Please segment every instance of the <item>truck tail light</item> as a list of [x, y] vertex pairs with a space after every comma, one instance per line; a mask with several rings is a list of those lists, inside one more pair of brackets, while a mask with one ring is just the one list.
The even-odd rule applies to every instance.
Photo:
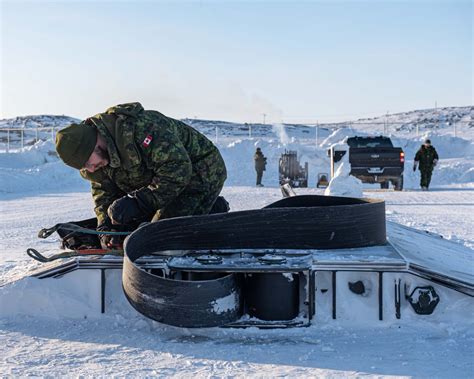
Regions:
[[405, 159], [405, 155], [404, 152], [400, 152], [400, 162], [403, 163], [404, 163]]

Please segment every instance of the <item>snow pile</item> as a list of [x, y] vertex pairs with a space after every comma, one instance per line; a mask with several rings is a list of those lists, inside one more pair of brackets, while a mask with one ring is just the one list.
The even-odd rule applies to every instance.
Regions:
[[356, 130], [351, 128], [340, 128], [342, 129], [337, 129], [332, 132], [320, 145], [320, 147], [328, 149], [332, 146], [336, 144], [341, 143], [345, 145], [345, 141], [346, 141], [348, 137], [361, 136], [365, 136], [368, 134]]
[[279, 139], [239, 139], [229, 143], [218, 143], [218, 146], [225, 161], [228, 173], [228, 178], [226, 182], [226, 186], [255, 186], [256, 176], [253, 158], [256, 148], [260, 147], [267, 160], [266, 170], [263, 175], [263, 184], [266, 186], [279, 186], [278, 168], [281, 155], [286, 150], [294, 150], [298, 152], [298, 159], [303, 167], [305, 162], [309, 163], [309, 186], [316, 186], [317, 174], [322, 172], [329, 173], [329, 161], [325, 149], [317, 148], [313, 145], [302, 145], [295, 142], [282, 143]]
[[338, 166], [334, 176], [330, 182], [324, 193], [327, 196], [339, 196], [360, 198], [363, 197], [363, 189], [362, 182], [355, 177], [350, 175], [351, 170], [351, 166], [349, 162], [349, 153], [348, 155], [349, 146], [344, 142], [332, 146], [332, 148], [338, 151], [346, 151], [346, 153], [338, 163]]
[[[334, 130], [319, 128], [320, 143], [316, 144], [316, 129], [301, 125], [261, 125], [256, 129], [252, 128], [252, 135], [259, 135], [259, 138], [248, 138], [249, 125], [226, 123], [196, 121], [192, 123], [198, 125], [218, 146], [226, 163], [228, 174], [226, 186], [254, 186], [256, 178], [253, 157], [256, 148], [260, 147], [267, 158], [267, 165], [263, 177], [263, 185], [274, 187], [279, 186], [278, 170], [280, 156], [287, 150], [297, 151], [299, 163], [303, 166], [306, 161], [309, 166], [309, 187], [315, 187], [318, 175], [323, 173], [329, 176], [330, 162], [327, 152], [329, 147], [353, 136], [375, 135], [361, 125], [353, 124], [354, 128], [344, 127]], [[21, 152], [19, 148], [9, 153], [0, 153], [0, 193], [14, 193], [44, 190], [62, 190], [70, 187], [76, 190], [88, 190], [89, 185], [81, 179], [77, 171], [66, 166], [59, 161], [54, 151], [54, 145], [50, 142], [38, 142]], [[424, 133], [418, 137], [413, 134], [403, 133], [391, 137], [394, 146], [403, 148], [405, 154], [404, 189], [419, 189], [420, 172], [412, 170], [414, 156], [426, 137], [430, 138], [440, 157], [439, 162], [433, 173], [431, 187], [459, 184], [470, 185], [474, 182], [474, 139], [468, 134], [460, 134], [456, 137], [449, 135], [443, 128], [437, 129], [426, 129]], [[226, 136], [217, 138], [212, 133], [217, 125], [225, 127]], [[379, 188], [377, 184], [369, 185], [364, 183], [364, 188]], [[467, 111], [455, 110], [464, 115]], [[352, 182], [351, 186], [359, 186], [349, 178]], [[342, 188], [341, 182], [337, 187]]]
[[0, 154], [0, 193], [7, 193], [36, 192], [40, 191], [61, 189], [63, 192], [67, 192], [68, 187], [72, 187], [76, 190], [85, 190], [90, 187], [80, 176], [78, 171], [66, 166], [59, 158], [56, 153], [54, 143], [50, 141], [38, 141], [37, 143], [24, 149], [23, 152], [13, 152]]
[[52, 162], [57, 162], [59, 159], [55, 150], [55, 144], [49, 140], [47, 141], [39, 141], [31, 146], [25, 147], [22, 153], [18, 153], [16, 152], [0, 154], [0, 168], [24, 169], [38, 166]]
[[[308, 161], [309, 167], [309, 187], [315, 187], [318, 173], [330, 173], [330, 162], [327, 151], [330, 146], [351, 136], [364, 134], [352, 129], [346, 128], [335, 131], [319, 145], [299, 143], [291, 138], [286, 139], [282, 133], [282, 139], [258, 139], [250, 138], [238, 139], [228, 142], [220, 140], [217, 144], [225, 160], [228, 173], [227, 186], [254, 186], [256, 177], [253, 158], [256, 148], [260, 147], [267, 158], [267, 165], [263, 177], [263, 185], [275, 187], [279, 185], [278, 176], [279, 158], [287, 150], [296, 150], [301, 165]], [[44, 141], [27, 148], [22, 152], [0, 153], [0, 193], [12, 193], [59, 189], [70, 186], [77, 190], [88, 190], [89, 186], [86, 181], [82, 180], [77, 171], [64, 165], [57, 157], [53, 142]], [[440, 160], [433, 173], [432, 186], [449, 185], [462, 183], [467, 184], [474, 182], [474, 142], [462, 138], [432, 134], [428, 134], [440, 156]], [[419, 187], [419, 171], [412, 172], [414, 154], [423, 142], [425, 136], [414, 139], [408, 139], [397, 137], [392, 138], [393, 145], [402, 147], [406, 155], [404, 181], [406, 189]]]

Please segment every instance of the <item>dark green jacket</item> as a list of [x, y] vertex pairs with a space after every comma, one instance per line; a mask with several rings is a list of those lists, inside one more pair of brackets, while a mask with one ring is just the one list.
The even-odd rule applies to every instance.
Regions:
[[438, 160], [439, 158], [437, 153], [434, 147], [430, 146], [426, 147], [425, 145], [422, 145], [415, 155], [415, 162], [419, 162], [419, 168], [420, 170], [427, 169], [432, 169], [434, 165], [434, 160]]
[[254, 154], [254, 158], [255, 166], [256, 171], [264, 171], [266, 168], [266, 162], [267, 158], [265, 157], [264, 156], [262, 152], [257, 152]]
[[[95, 115], [85, 121], [96, 126], [101, 136], [105, 138], [110, 159], [109, 165], [93, 173], [81, 169], [81, 175], [92, 182], [92, 193], [95, 204], [95, 210], [99, 225], [105, 220], [108, 208], [113, 201], [133, 191], [139, 191], [140, 199], [145, 201], [150, 210], [154, 212], [166, 206], [182, 192], [192, 180], [205, 186], [207, 181], [218, 180], [224, 182], [226, 175], [225, 166], [218, 150], [211, 141], [191, 127], [180, 121], [167, 117], [156, 111], [145, 111], [139, 102], [110, 107], [106, 112]], [[219, 178], [213, 177], [212, 173], [219, 173]], [[213, 169], [212, 165], [218, 165], [217, 169]]]

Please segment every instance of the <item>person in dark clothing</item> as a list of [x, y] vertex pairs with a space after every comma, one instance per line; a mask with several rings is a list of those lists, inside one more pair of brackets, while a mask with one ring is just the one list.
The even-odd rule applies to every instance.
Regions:
[[413, 171], [416, 171], [418, 165], [421, 174], [420, 185], [422, 190], [427, 191], [429, 187], [433, 170], [437, 163], [439, 158], [435, 148], [431, 145], [431, 141], [426, 138], [425, 142], [416, 153], [414, 161]]
[[255, 168], [257, 175], [256, 185], [260, 187], [264, 185], [260, 182], [262, 181], [263, 173], [266, 169], [266, 163], [267, 159], [263, 154], [261, 150], [261, 148], [257, 148], [255, 153], [254, 156]]

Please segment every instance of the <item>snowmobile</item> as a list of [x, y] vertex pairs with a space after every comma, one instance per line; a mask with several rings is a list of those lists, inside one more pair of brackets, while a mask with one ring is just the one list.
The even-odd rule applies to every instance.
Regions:
[[[310, 195], [294, 196], [292, 191], [283, 191], [288, 196], [262, 209], [168, 219], [143, 225], [126, 237], [123, 251], [99, 252], [87, 257], [88, 249], [78, 250], [53, 261], [30, 248], [29, 255], [45, 263], [29, 274], [40, 281], [27, 280], [21, 287], [34, 286], [40, 303], [46, 307], [54, 304], [67, 315], [67, 307], [61, 307], [61, 298], [82, 307], [80, 317], [93, 318], [107, 312], [138, 312], [146, 317], [164, 324], [188, 328], [215, 327], [241, 327], [278, 328], [297, 327], [341, 321], [354, 323], [407, 321], [419, 316], [434, 322], [449, 321], [453, 312], [469, 321], [474, 307], [474, 282], [470, 249], [432, 234], [385, 221], [385, 203], [381, 200]], [[84, 243], [83, 236], [91, 238], [86, 224], [61, 224], [40, 233], [43, 238], [57, 231], [68, 244]], [[0, 295], [5, 303], [22, 301], [14, 289], [19, 287], [15, 281], [0, 288]], [[44, 282], [48, 290], [40, 292]]]

